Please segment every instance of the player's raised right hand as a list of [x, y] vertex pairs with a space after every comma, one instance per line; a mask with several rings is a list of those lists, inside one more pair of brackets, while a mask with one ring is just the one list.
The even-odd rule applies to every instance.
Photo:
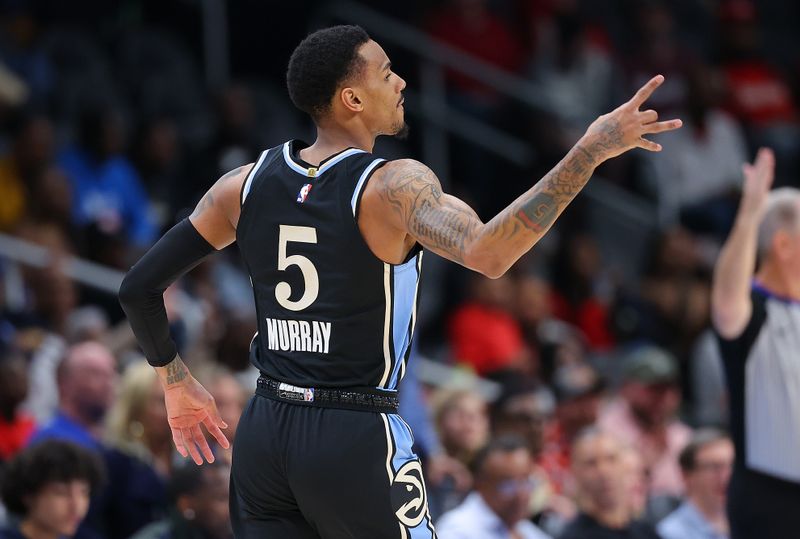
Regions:
[[638, 147], [650, 151], [661, 151], [661, 145], [646, 138], [646, 135], [670, 131], [681, 127], [683, 122], [679, 119], [658, 122], [658, 112], [651, 110], [640, 111], [640, 109], [656, 88], [664, 82], [663, 75], [657, 75], [639, 89], [631, 99], [614, 110], [600, 117], [592, 123], [579, 144], [591, 155], [597, 164]]

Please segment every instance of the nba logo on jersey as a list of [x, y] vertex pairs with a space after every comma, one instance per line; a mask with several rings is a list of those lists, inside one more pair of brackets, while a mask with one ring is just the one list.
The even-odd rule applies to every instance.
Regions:
[[304, 400], [308, 402], [310, 402], [314, 401], [314, 388], [304, 388]]
[[297, 202], [300, 203], [304, 203], [306, 200], [309, 194], [312, 187], [312, 184], [308, 183], [304, 185], [303, 185], [297, 197]]

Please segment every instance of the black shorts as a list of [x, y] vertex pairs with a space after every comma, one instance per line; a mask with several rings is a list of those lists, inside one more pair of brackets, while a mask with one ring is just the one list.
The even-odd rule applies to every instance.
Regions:
[[787, 539], [793, 537], [800, 537], [800, 484], [786, 481], [761, 473], [737, 467], [733, 472], [728, 490], [727, 507], [731, 529], [731, 539]]
[[234, 442], [230, 497], [232, 522], [235, 536], [241, 539], [348, 539], [430, 539], [435, 537], [427, 503], [427, 496], [419, 460], [412, 450], [412, 434], [406, 423], [396, 414], [326, 408], [280, 401], [257, 394], [251, 399], [240, 420]]

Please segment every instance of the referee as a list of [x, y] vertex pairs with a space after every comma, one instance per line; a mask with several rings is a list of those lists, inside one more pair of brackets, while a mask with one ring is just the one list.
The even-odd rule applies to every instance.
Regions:
[[[800, 189], [782, 188], [769, 193], [774, 174], [774, 155], [770, 149], [761, 149], [753, 165], [745, 164], [743, 193], [737, 217], [731, 234], [723, 248], [715, 270], [712, 294], [712, 314], [721, 349], [730, 397], [731, 429], [737, 455], [729, 490], [728, 505], [732, 539], [755, 538], [763, 539], [797, 537], [800, 532]], [[760, 265], [753, 276], [757, 254]]]

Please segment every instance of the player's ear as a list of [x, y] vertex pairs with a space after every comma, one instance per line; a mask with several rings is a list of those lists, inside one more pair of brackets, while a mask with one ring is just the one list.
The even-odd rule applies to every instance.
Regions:
[[355, 89], [351, 87], [345, 87], [340, 91], [339, 95], [341, 102], [345, 108], [347, 110], [351, 112], [361, 112], [363, 109], [363, 102]]

